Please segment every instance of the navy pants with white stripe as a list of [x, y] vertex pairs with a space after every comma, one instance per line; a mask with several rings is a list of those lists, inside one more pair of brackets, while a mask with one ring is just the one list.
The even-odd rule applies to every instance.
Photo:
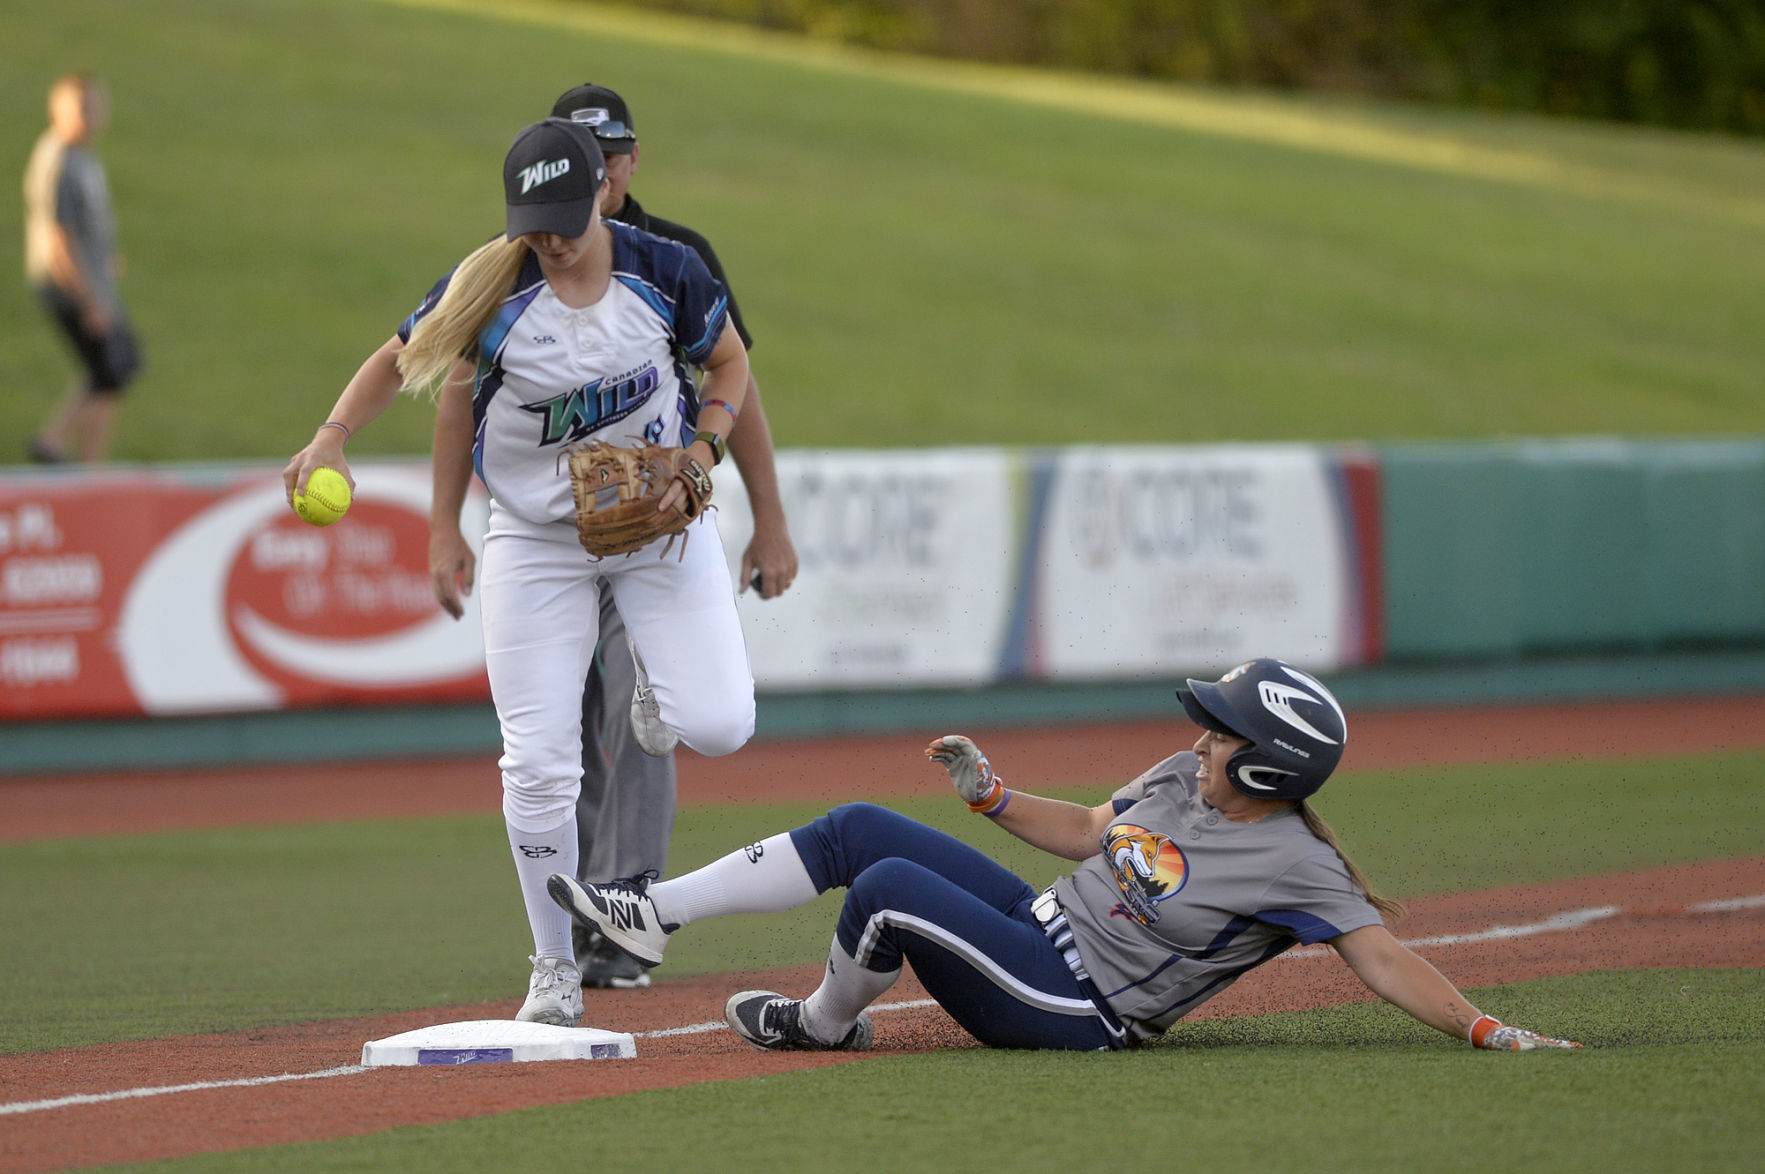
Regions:
[[1094, 1050], [1116, 1046], [1060, 953], [1033, 918], [1029, 907], [1038, 895], [1024, 880], [958, 839], [883, 808], [867, 804], [843, 805], [789, 834], [819, 893], [838, 886], [848, 890], [836, 932], [839, 946], [869, 970], [892, 974], [907, 960], [928, 992], [959, 1024], [982, 1043], [995, 1047]]

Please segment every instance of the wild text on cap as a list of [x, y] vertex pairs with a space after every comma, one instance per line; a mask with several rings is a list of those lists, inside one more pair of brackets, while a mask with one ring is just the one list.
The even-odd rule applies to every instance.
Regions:
[[521, 191], [523, 195], [533, 188], [567, 173], [570, 167], [570, 161], [566, 158], [553, 161], [543, 161], [522, 169], [519, 173], [522, 182]]

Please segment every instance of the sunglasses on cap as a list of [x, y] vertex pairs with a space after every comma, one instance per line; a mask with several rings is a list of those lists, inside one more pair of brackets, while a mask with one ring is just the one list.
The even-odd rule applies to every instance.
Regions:
[[605, 108], [595, 107], [572, 111], [571, 121], [587, 126], [598, 139], [619, 140], [634, 140], [636, 135], [633, 129], [625, 122], [608, 117]]

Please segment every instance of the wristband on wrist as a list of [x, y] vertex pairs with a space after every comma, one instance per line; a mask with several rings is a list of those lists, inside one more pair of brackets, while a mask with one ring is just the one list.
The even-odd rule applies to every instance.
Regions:
[[335, 428], [341, 430], [344, 436], [346, 442], [352, 434], [350, 429], [345, 425], [340, 422], [328, 420], [319, 426], [320, 430], [327, 428]]
[[726, 442], [724, 438], [708, 428], [697, 432], [694, 437], [694, 442], [704, 442], [712, 449], [713, 465], [720, 464], [726, 453]]
[[992, 818], [996, 818], [1004, 812], [1013, 793], [1000, 781], [995, 792], [984, 801], [966, 804], [972, 812]]
[[1500, 1021], [1487, 1015], [1483, 1015], [1473, 1022], [1468, 1031], [1467, 1038], [1473, 1047], [1480, 1047], [1489, 1034], [1503, 1026]]

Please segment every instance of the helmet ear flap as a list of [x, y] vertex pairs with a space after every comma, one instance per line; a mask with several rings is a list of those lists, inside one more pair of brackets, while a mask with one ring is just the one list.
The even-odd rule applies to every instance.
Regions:
[[1302, 799], [1317, 791], [1323, 782], [1308, 783], [1295, 772], [1251, 743], [1233, 754], [1227, 762], [1228, 781], [1239, 793], [1252, 798], [1277, 801]]

